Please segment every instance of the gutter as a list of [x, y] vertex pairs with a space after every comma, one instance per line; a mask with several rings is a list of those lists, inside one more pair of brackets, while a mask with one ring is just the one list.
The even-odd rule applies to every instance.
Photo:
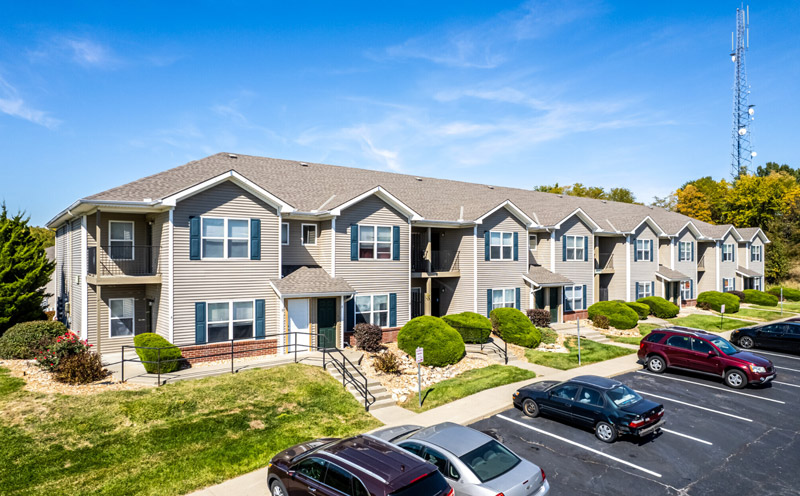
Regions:
[[45, 224], [48, 228], [52, 228], [54, 224], [58, 223], [64, 216], [68, 215], [74, 218], [78, 216], [73, 211], [84, 205], [99, 207], [105, 206], [116, 207], [153, 207], [161, 204], [161, 200], [141, 201], [126, 201], [104, 200], [91, 200], [81, 199], [76, 201], [68, 207], [60, 212]]

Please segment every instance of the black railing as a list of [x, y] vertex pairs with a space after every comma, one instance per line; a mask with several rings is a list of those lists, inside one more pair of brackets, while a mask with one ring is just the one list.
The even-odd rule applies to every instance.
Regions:
[[428, 252], [425, 250], [415, 250], [412, 254], [412, 272], [444, 272], [459, 271], [459, 251], [443, 250], [432, 250]]
[[600, 287], [599, 290], [599, 301], [608, 301], [609, 296], [609, 292], [608, 287]]
[[425, 250], [421, 249], [417, 249], [412, 251], [411, 258], [412, 272], [428, 272], [428, 261], [425, 255]]
[[[493, 347], [502, 355], [505, 364], [508, 364], [508, 359], [507, 344], [504, 340], [502, 348], [491, 336], [491, 331], [484, 328], [479, 328], [456, 326], [451, 325], [461, 336], [464, 342], [468, 344], [479, 344], [482, 352], [485, 347]], [[489, 333], [488, 337], [483, 337], [487, 334], [487, 330]]]
[[[369, 408], [376, 400], [373, 394], [369, 391], [367, 378], [344, 354], [341, 350], [335, 347], [327, 347], [320, 350], [323, 352], [323, 369], [327, 370], [326, 356], [329, 362], [342, 376], [342, 385], [345, 389], [349, 383], [361, 397], [363, 399], [365, 410], [369, 412]], [[352, 374], [351, 370], [355, 371], [359, 377], [357, 378]], [[340, 359], [338, 362], [337, 357]]]
[[599, 258], [595, 259], [595, 270], [597, 271], [614, 270], [613, 253], [599, 253]]
[[[158, 260], [159, 256], [159, 247], [155, 246], [120, 244], [101, 246], [99, 254], [96, 246], [87, 248], [88, 274], [103, 276], [153, 276], [159, 274]], [[97, 271], [99, 261], [99, 273]]]

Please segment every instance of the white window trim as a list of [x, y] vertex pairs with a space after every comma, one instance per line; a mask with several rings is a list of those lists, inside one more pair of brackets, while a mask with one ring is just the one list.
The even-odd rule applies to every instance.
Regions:
[[[567, 244], [566, 251], [566, 261], [583, 261], [586, 256], [584, 253], [584, 247], [588, 242], [584, 241], [588, 236], [580, 235], [563, 235], [563, 243]], [[569, 249], [567, 241], [569, 238], [572, 238], [576, 241], [573, 248], [574, 252], [574, 258], [570, 258], [569, 253]], [[578, 257], [578, 249], [581, 253], [582, 256]]]
[[[680, 290], [681, 297], [684, 301], [686, 300], [690, 300], [692, 296], [691, 292], [692, 290], [692, 282], [690, 281], [682, 281], [679, 286]], [[684, 289], [684, 285], [688, 285], [688, 287]]]
[[[513, 231], [489, 231], [490, 243], [490, 261], [504, 261], [513, 260]], [[510, 256], [507, 258], [503, 256], [503, 250], [504, 246], [503, 241], [505, 234], [511, 234], [511, 243], [509, 247], [511, 248]], [[494, 247], [497, 246], [500, 248], [500, 252], [499, 257], [492, 257], [492, 247]], [[500, 240], [500, 244], [494, 244], [492, 238], [495, 233], [499, 234]]]
[[[679, 255], [678, 257], [679, 261], [691, 261], [692, 247], [693, 242], [689, 241], [688, 242], [684, 241], [679, 241]], [[684, 247], [686, 248], [684, 251]]]
[[[381, 262], [394, 260], [394, 226], [389, 225], [367, 224], [359, 224], [358, 227], [359, 232], [358, 245], [358, 260], [366, 260], [381, 261]], [[390, 229], [389, 254], [389, 258], [377, 258], [378, 252], [377, 230], [381, 227]], [[373, 230], [373, 257], [369, 258], [361, 257], [361, 252], [360, 248], [362, 243], [366, 245], [369, 242], [362, 242], [360, 238], [361, 232], [363, 228], [369, 228]], [[379, 242], [382, 244], [386, 244], [388, 242]]]
[[253, 336], [236, 340], [239, 341], [244, 341], [248, 339], [254, 339], [256, 330], [255, 324], [256, 318], [255, 299], [236, 299], [232, 300], [226, 300], [206, 301], [206, 325], [206, 342], [211, 344], [221, 342], [217, 341], [212, 342], [208, 340], [209, 334], [209, 324], [216, 323], [220, 323], [223, 321], [210, 321], [209, 314], [211, 304], [215, 304], [228, 303], [228, 340], [233, 340], [233, 322], [247, 322], [244, 320], [233, 321], [233, 303], [237, 303], [250, 302], [253, 310], [252, 326], [253, 330]]
[[[578, 311], [582, 311], [585, 309], [584, 307], [588, 308], [588, 305], [583, 300], [583, 285], [574, 285], [572, 286], [564, 286], [562, 292], [563, 290], [564, 311], [574, 312]], [[567, 290], [568, 288], [572, 290], [572, 297], [568, 299], [566, 295], [567, 295]], [[581, 301], [582, 303], [581, 308], [576, 308], [575, 301]], [[569, 299], [570, 303], [570, 308], [568, 311], [566, 303]], [[580, 298], [575, 298], [576, 290], [580, 294]]]
[[[635, 241], [636, 259], [639, 262], [645, 261], [652, 262], [650, 255], [651, 251], [653, 251], [653, 239], [638, 239]], [[642, 250], [639, 249], [639, 244], [647, 245], [647, 248], [642, 248]], [[641, 252], [646, 256], [640, 256], [639, 254]]]
[[[492, 288], [492, 307], [490, 311], [496, 308], [516, 308], [517, 304], [516, 299], [516, 288]], [[495, 307], [494, 302], [494, 291], [501, 291], [503, 294], [503, 305], [499, 307]], [[510, 290], [512, 295], [512, 300], [509, 302], [505, 298], [506, 291]], [[511, 303], [511, 307], [507, 307], [508, 302]]]
[[762, 290], [762, 277], [758, 276], [753, 278], [753, 288], [757, 290]]
[[[731, 262], [733, 261], [735, 245], [733, 244], [722, 244], [722, 262]], [[730, 247], [729, 250], [726, 250], [726, 247]]]
[[[734, 290], [734, 278], [724, 278], [723, 276], [722, 281], [722, 292], [726, 292]], [[730, 281], [730, 284], [727, 285], [727, 291], [726, 288], [726, 281]]]
[[[200, 233], [200, 240], [201, 260], [218, 261], [239, 261], [250, 260], [251, 256], [251, 248], [250, 233], [252, 228], [251, 224], [252, 220], [249, 218], [206, 216], [201, 216]], [[223, 237], [205, 237], [203, 234], [203, 222], [207, 219], [224, 219], [223, 230]], [[248, 235], [244, 238], [230, 238], [228, 235], [228, 220], [248, 221]], [[216, 240], [223, 239], [223, 257], [206, 257], [203, 248], [203, 239], [212, 239]], [[247, 257], [242, 257], [230, 258], [228, 255], [228, 241], [231, 239], [245, 239], [247, 242]]]
[[383, 313], [383, 310], [379, 311], [374, 310], [374, 297], [386, 296], [387, 308], [385, 311], [387, 316], [385, 328], [390, 326], [391, 312], [391, 299], [389, 293], [372, 293], [368, 294], [358, 294], [354, 296], [354, 322], [359, 322], [357, 317], [359, 314], [364, 315], [364, 313], [358, 311], [357, 298], [362, 297], [370, 297], [370, 304], [369, 319], [365, 319], [368, 323], [381, 326], [379, 324], [374, 324], [373, 318], [376, 313]]
[[[135, 306], [136, 298], [109, 298], [108, 303], [108, 335], [110, 339], [117, 339], [126, 338], [131, 339], [136, 336], [136, 319]], [[116, 336], [111, 336], [111, 321], [114, 320], [111, 313], [111, 302], [119, 300], [131, 300], [132, 318], [131, 316], [132, 324], [132, 335]]]
[[[301, 245], [306, 246], [316, 246], [318, 237], [318, 228], [317, 224], [305, 223], [301, 223]], [[304, 228], [307, 226], [313, 226], [315, 235], [314, 236], [314, 243], [306, 243], [304, 239]]]
[[[537, 251], [538, 245], [538, 234], [533, 234], [529, 233], [528, 238], [529, 249], [532, 251]], [[532, 248], [530, 247], [530, 243], [532, 237], [535, 241]]]
[[[762, 246], [760, 245], [751, 245], [750, 250], [750, 261], [757, 262], [761, 262], [762, 260]], [[757, 253], [757, 257], [754, 258], [754, 257]]]
[[112, 241], [128, 241], [126, 240], [116, 239], [112, 239], [111, 236], [112, 231], [111, 228], [112, 223], [129, 224], [131, 225], [131, 258], [112, 258], [112, 260], [117, 261], [117, 260], [122, 261], [135, 260], [135, 221], [109, 220], [108, 223], [108, 239], [109, 257], [111, 257], [110, 254]]
[[[636, 299], [637, 300], [645, 297], [654, 296], [653, 292], [652, 281], [639, 281], [638, 284], [639, 291], [637, 292]], [[646, 287], [646, 291], [642, 290]]]
[[[281, 225], [281, 245], [290, 245], [290, 224], [287, 222], [282, 222]], [[283, 230], [283, 226], [286, 226], [286, 238], [284, 242], [282, 235]]]

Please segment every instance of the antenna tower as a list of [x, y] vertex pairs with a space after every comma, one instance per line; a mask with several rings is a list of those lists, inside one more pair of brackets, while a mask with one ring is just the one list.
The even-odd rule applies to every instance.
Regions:
[[749, 104], [750, 87], [747, 80], [746, 69], [746, 53], [749, 48], [749, 6], [737, 8], [736, 21], [736, 29], [731, 38], [732, 44], [731, 59], [735, 66], [735, 75], [733, 91], [733, 118], [731, 176], [734, 180], [742, 174], [747, 174], [756, 154], [752, 149], [752, 125], [754, 118], [754, 105]]

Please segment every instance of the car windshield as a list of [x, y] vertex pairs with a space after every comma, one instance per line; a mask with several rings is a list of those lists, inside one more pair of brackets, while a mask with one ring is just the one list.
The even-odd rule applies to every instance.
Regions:
[[712, 343], [724, 353], [727, 355], [731, 355], [735, 354], [739, 352], [730, 342], [723, 338], [718, 336], [715, 336], [708, 339]]
[[497, 441], [492, 440], [459, 458], [468, 466], [482, 482], [486, 482], [495, 478], [511, 470], [521, 462], [519, 458]]
[[416, 479], [409, 485], [389, 494], [391, 496], [442, 496], [451, 488], [442, 475], [437, 470], [426, 475]]
[[624, 385], [620, 385], [609, 390], [607, 393], [608, 398], [617, 406], [624, 406], [633, 404], [638, 402], [643, 399], [641, 396], [630, 388]]

